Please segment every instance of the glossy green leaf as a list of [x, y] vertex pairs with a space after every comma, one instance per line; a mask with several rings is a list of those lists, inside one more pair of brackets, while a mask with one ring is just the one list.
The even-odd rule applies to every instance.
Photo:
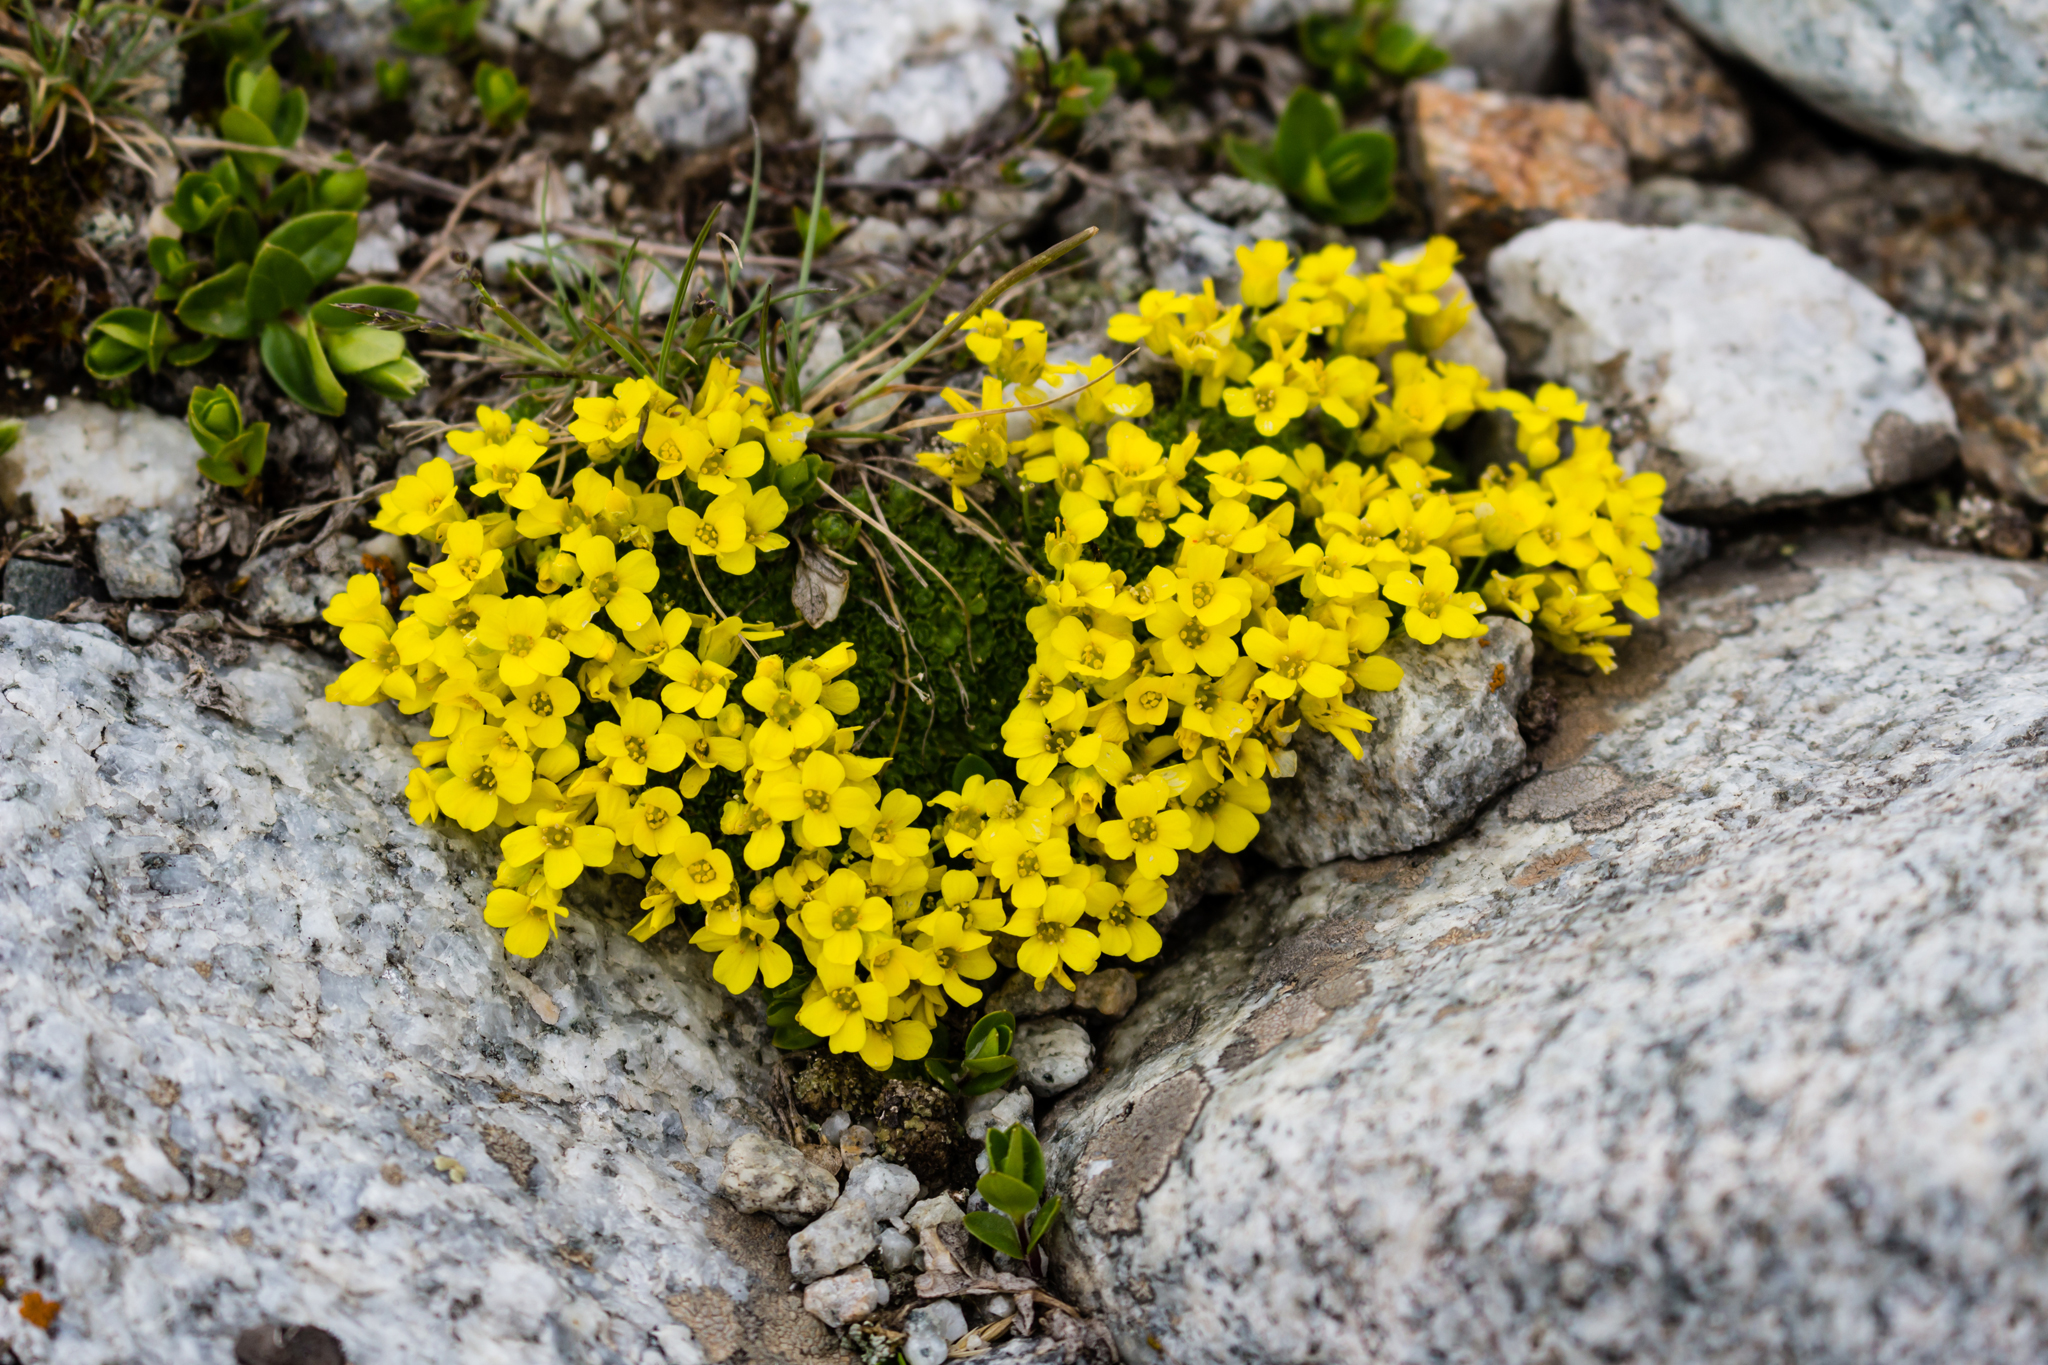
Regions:
[[1028, 1238], [1024, 1249], [1027, 1254], [1034, 1250], [1040, 1241], [1056, 1220], [1062, 1208], [1062, 1200], [1057, 1196], [1045, 1203], [1036, 1217], [1030, 1224]]
[[413, 396], [426, 386], [429, 375], [409, 354], [402, 354], [393, 360], [356, 373], [351, 376], [357, 383], [395, 401], [402, 401]]
[[[223, 138], [232, 142], [265, 147], [276, 146], [277, 142], [268, 124], [246, 108], [231, 105], [220, 115], [219, 126]], [[251, 176], [266, 177], [281, 163], [277, 157], [253, 153], [236, 153], [235, 159]]]
[[178, 366], [196, 365], [210, 357], [220, 344], [221, 338], [213, 336], [201, 336], [171, 348], [166, 357], [167, 363]]
[[148, 257], [155, 272], [165, 283], [175, 287], [187, 283], [195, 269], [181, 241], [167, 236], [152, 237], [148, 245]]
[[288, 396], [310, 411], [329, 416], [341, 416], [346, 407], [346, 393], [329, 366], [323, 350], [312, 337], [312, 324], [302, 319], [296, 323], [273, 321], [263, 327], [260, 349], [265, 368]]
[[1316, 154], [1342, 130], [1341, 114], [1332, 98], [1305, 85], [1293, 92], [1279, 122], [1272, 149], [1273, 166], [1280, 183], [1291, 190], [1306, 176]]
[[264, 243], [251, 267], [245, 298], [250, 318], [259, 323], [266, 323], [287, 313], [294, 313], [301, 309], [311, 295], [314, 281], [299, 257], [271, 243]]
[[971, 1096], [986, 1094], [1004, 1087], [1013, 1078], [1016, 1068], [1013, 1061], [1004, 1058], [1004, 1065], [986, 1074], [974, 1075], [960, 1081], [960, 1093]]
[[406, 344], [403, 334], [357, 325], [333, 330], [321, 329], [320, 336], [333, 367], [339, 374], [350, 375], [390, 363], [406, 355]]
[[249, 428], [234, 440], [223, 444], [219, 450], [204, 457], [198, 463], [199, 473], [221, 486], [238, 489], [245, 487], [259, 478], [266, 460], [267, 440], [270, 428], [268, 423], [259, 423]]
[[966, 1231], [984, 1244], [1016, 1260], [1024, 1260], [1025, 1252], [1018, 1239], [1015, 1223], [999, 1214], [979, 1211], [966, 1214], [963, 1223]]
[[188, 401], [187, 422], [189, 430], [204, 452], [210, 455], [218, 453], [226, 444], [242, 435], [244, 430], [243, 414], [238, 398], [232, 390], [223, 386], [196, 388]]
[[97, 378], [107, 380], [123, 377], [146, 365], [154, 374], [175, 342], [175, 332], [163, 314], [152, 310], [131, 307], [111, 310], [97, 318], [88, 329], [89, 340], [84, 358], [86, 369]]
[[791, 1023], [775, 1028], [772, 1040], [777, 1048], [790, 1051], [799, 1051], [814, 1047], [825, 1040], [798, 1025]]
[[1371, 130], [1343, 134], [1326, 145], [1318, 159], [1323, 171], [1331, 220], [1348, 227], [1371, 221], [1383, 215], [1392, 204], [1397, 150], [1394, 140], [1385, 133]]
[[327, 211], [301, 215], [282, 224], [271, 232], [265, 241], [295, 255], [302, 261], [316, 284], [329, 280], [345, 266], [357, 240], [358, 216], [353, 212]]
[[369, 176], [367, 170], [330, 170], [322, 173], [316, 180], [311, 207], [332, 211], [360, 211], [368, 201]]
[[1026, 1219], [1039, 1204], [1039, 1193], [1022, 1181], [1005, 1173], [993, 1171], [980, 1177], [975, 1188], [990, 1205], [1019, 1221]]
[[295, 145], [303, 134], [308, 120], [308, 101], [304, 90], [294, 87], [283, 94], [270, 121], [277, 146], [289, 148]]
[[233, 200], [234, 189], [222, 184], [214, 175], [198, 172], [189, 172], [179, 178], [172, 199], [164, 212], [184, 232], [197, 233], [212, 225]]
[[1373, 51], [1373, 60], [1380, 68], [1397, 77], [1410, 78], [1428, 74], [1448, 65], [1449, 55], [1408, 24], [1401, 22], [1389, 22], [1378, 31]]
[[302, 171], [291, 175], [264, 199], [263, 210], [267, 218], [290, 218], [305, 212], [312, 206], [314, 182], [310, 174]]
[[969, 754], [959, 760], [952, 775], [953, 790], [958, 791], [964, 788], [969, 778], [980, 775], [985, 781], [995, 781], [998, 777], [996, 769], [986, 760], [979, 755]]
[[936, 1057], [929, 1056], [923, 1061], [926, 1075], [948, 1092], [956, 1096], [963, 1093], [959, 1084], [954, 1080], [951, 1069], [943, 1061]]
[[1241, 177], [1259, 183], [1278, 185], [1279, 181], [1270, 150], [1251, 141], [1233, 136], [1225, 136], [1223, 146], [1224, 154]]
[[213, 269], [218, 272], [235, 265], [252, 262], [261, 243], [261, 231], [255, 217], [247, 208], [238, 205], [229, 209], [220, 220], [215, 232], [213, 246]]
[[193, 286], [181, 297], [176, 310], [177, 319], [193, 330], [208, 335], [234, 339], [245, 339], [254, 334], [255, 328], [247, 309], [246, 292], [250, 266], [238, 264]]
[[1046, 1184], [1047, 1174], [1042, 1148], [1035, 1136], [1029, 1129], [1020, 1124], [1015, 1129], [1016, 1136], [1011, 1153], [1013, 1160], [1021, 1156], [1022, 1170], [1021, 1178], [1037, 1195], [1042, 1195]]

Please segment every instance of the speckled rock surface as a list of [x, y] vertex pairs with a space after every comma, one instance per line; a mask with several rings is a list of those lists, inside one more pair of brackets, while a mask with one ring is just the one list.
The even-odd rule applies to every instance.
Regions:
[[1753, 62], [1831, 116], [1880, 137], [1990, 161], [2048, 182], [2048, 24], [2048, 11], [2035, 0], [1671, 0], [1675, 8], [1709, 40]]
[[1358, 704], [1377, 718], [1375, 732], [1362, 738], [1363, 759], [1355, 759], [1332, 738], [1304, 727], [1292, 745], [1299, 765], [1294, 779], [1271, 783], [1272, 807], [1263, 818], [1253, 851], [1285, 867], [1314, 866], [1344, 857], [1364, 858], [1413, 849], [1446, 837], [1466, 824], [1484, 803], [1520, 776], [1526, 750], [1515, 721], [1515, 711], [1529, 684], [1534, 642], [1528, 628], [1510, 618], [1488, 617], [1488, 636], [1423, 648], [1399, 634], [1384, 651], [1405, 670], [1401, 686], [1389, 692], [1367, 694]]
[[1725, 168], [1747, 155], [1753, 139], [1749, 116], [1739, 94], [1693, 35], [1670, 14], [1662, 0], [1571, 0], [1568, 7], [1574, 54], [1586, 76], [1593, 104], [1622, 141], [1637, 171], [1660, 169], [1692, 174]]
[[1603, 773], [1515, 810], [1499, 808], [1436, 853], [1334, 865], [1265, 883], [1164, 971], [1106, 1045], [1106, 1079], [1067, 1098], [1044, 1125], [1055, 1182], [1073, 1213], [1054, 1246], [1060, 1286], [1108, 1314], [1127, 1361], [1559, 1362], [2021, 1362], [2048, 1354], [2048, 1269], [2038, 1231], [2048, 1147], [2038, 1041], [2048, 1033], [2048, 822], [2048, 570], [1874, 540], [1813, 542], [1788, 565], [1713, 563], [1670, 593], [1661, 626], [1630, 641], [1623, 670], [1580, 690], [1543, 753], [1555, 769]]
[[31, 1289], [63, 1304], [54, 1336], [0, 1313], [0, 1344], [27, 1365], [221, 1365], [249, 1326], [308, 1323], [334, 1333], [352, 1361], [784, 1361], [831, 1354], [831, 1338], [788, 1292], [781, 1231], [712, 1197], [729, 1143], [762, 1122], [749, 1104], [764, 1063], [759, 1038], [689, 954], [668, 957], [579, 914], [538, 964], [509, 962], [477, 911], [489, 882], [474, 845], [417, 828], [394, 798], [409, 763], [406, 738], [383, 714], [319, 701], [324, 665], [277, 648], [215, 675], [210, 697], [247, 717], [238, 725], [181, 691], [186, 672], [137, 657], [96, 628], [0, 619], [0, 987], [0, 1271], [12, 1296]]
[[1927, 478], [1954, 460], [1958, 444], [1954, 407], [1932, 376], [1912, 325], [1869, 289], [1815, 253], [1782, 238], [1707, 226], [1664, 229], [1590, 223], [1551, 223], [1521, 235], [1493, 254], [1488, 265], [1501, 337], [1522, 370], [1575, 387], [1615, 429], [1617, 451], [1670, 479], [1667, 512], [1712, 516], [1854, 496]]
[[1436, 230], [1455, 236], [1469, 247], [1489, 247], [1526, 227], [1558, 218], [1611, 218], [1619, 214], [1629, 189], [1628, 153], [1589, 103], [1574, 100], [1534, 98], [1483, 90], [1466, 92], [1429, 80], [1413, 82], [1405, 94], [1407, 149]]
[[162, 508], [181, 518], [197, 509], [204, 498], [204, 483], [196, 469], [202, 452], [182, 421], [139, 407], [121, 410], [77, 399], [63, 399], [54, 411], [23, 418], [20, 438], [0, 459], [0, 506], [23, 520], [57, 526], [67, 508], [82, 520], [105, 520], [131, 512]]

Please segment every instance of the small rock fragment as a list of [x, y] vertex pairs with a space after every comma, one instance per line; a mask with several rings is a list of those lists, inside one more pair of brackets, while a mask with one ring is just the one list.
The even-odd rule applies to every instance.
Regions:
[[842, 1198], [830, 1211], [790, 1238], [789, 1250], [792, 1273], [799, 1282], [809, 1283], [863, 1261], [878, 1245], [876, 1220], [872, 1210], [862, 1200]]
[[915, 1308], [906, 1318], [906, 1330], [914, 1334], [924, 1327], [934, 1331], [949, 1344], [960, 1339], [969, 1330], [964, 1313], [957, 1303], [950, 1300], [941, 1300]]
[[743, 1213], [766, 1212], [781, 1219], [804, 1220], [815, 1218], [832, 1207], [839, 1193], [831, 1175], [807, 1160], [794, 1148], [758, 1133], [743, 1134], [728, 1151], [718, 1190]]
[[302, 625], [317, 620], [331, 599], [345, 588], [349, 571], [357, 565], [356, 542], [351, 536], [337, 536], [309, 550], [306, 546], [276, 547], [243, 564], [242, 573], [246, 581], [239, 598], [241, 610], [251, 623], [261, 626]]
[[881, 1229], [878, 1239], [878, 1249], [885, 1271], [891, 1274], [914, 1267], [918, 1253], [918, 1243], [907, 1234], [891, 1227]]
[[1087, 1030], [1077, 1023], [1064, 1019], [1040, 1019], [1026, 1022], [1019, 1027], [1014, 1047], [1020, 1077], [1036, 1096], [1043, 1098], [1064, 1093], [1086, 1078], [1093, 1066], [1094, 1047]]
[[964, 1222], [964, 1213], [949, 1195], [942, 1194], [915, 1204], [905, 1216], [905, 1221], [912, 1229], [921, 1230], [948, 1222]]
[[0, 580], [0, 593], [12, 614], [48, 620], [53, 618], [76, 600], [92, 597], [91, 578], [86, 572], [73, 566], [29, 559], [17, 556], [8, 560]]
[[1811, 248], [1813, 239], [1799, 220], [1762, 195], [1740, 186], [1704, 183], [1677, 175], [1662, 175], [1643, 180], [1632, 188], [1621, 214], [1622, 221], [1645, 226], [1675, 227], [1696, 224], [1784, 237]]
[[197, 510], [205, 488], [196, 466], [203, 453], [183, 421], [140, 406], [116, 410], [102, 404], [66, 398], [52, 411], [23, 418], [17, 440], [0, 455], [0, 505], [12, 516], [49, 525], [59, 524], [66, 509], [82, 520], [105, 521], [131, 512], [162, 508], [177, 516]]
[[1074, 993], [1075, 1007], [1112, 1019], [1123, 1017], [1135, 1003], [1137, 996], [1136, 975], [1126, 968], [1109, 968], [1099, 970], [1081, 979]]
[[909, 1331], [900, 1352], [908, 1365], [938, 1365], [946, 1359], [948, 1352], [948, 1344], [936, 1330], [925, 1323]]
[[1006, 979], [989, 997], [986, 1008], [991, 1011], [1007, 1011], [1020, 1020], [1061, 1011], [1074, 1005], [1074, 993], [1049, 977], [1042, 989], [1036, 988], [1032, 976], [1019, 971]]
[[100, 524], [95, 534], [95, 555], [100, 574], [113, 598], [120, 600], [177, 597], [183, 593], [182, 553], [174, 539], [174, 515], [163, 508], [118, 517]]
[[1622, 208], [1629, 186], [1626, 152], [1591, 106], [1578, 101], [1510, 95], [1487, 91], [1461, 93], [1428, 80], [1409, 85], [1405, 98], [1411, 163], [1423, 184], [1435, 229], [1484, 248], [1504, 240], [1526, 226], [1558, 218], [1612, 218]]
[[846, 1128], [839, 1140], [842, 1159], [849, 1168], [874, 1156], [877, 1151], [877, 1143], [873, 1131], [864, 1125], [854, 1124]]
[[655, 71], [632, 109], [635, 120], [664, 145], [675, 151], [698, 152], [721, 146], [747, 133], [750, 110], [750, 87], [759, 60], [753, 40], [743, 33], [713, 31], [702, 34], [692, 51]]
[[1748, 112], [1736, 90], [1695, 37], [1669, 14], [1661, 0], [1569, 0], [1574, 52], [1587, 78], [1593, 104], [1624, 145], [1639, 170], [1661, 169], [1693, 174], [1723, 169], [1747, 155], [1752, 135]]
[[875, 1220], [901, 1218], [915, 1201], [919, 1188], [919, 1181], [916, 1175], [904, 1167], [880, 1160], [865, 1160], [854, 1166], [847, 1176], [845, 1186], [839, 1197], [841, 1203], [856, 1200], [865, 1202]]
[[803, 1296], [804, 1309], [833, 1329], [865, 1320], [888, 1302], [887, 1282], [877, 1278], [867, 1266], [861, 1265], [844, 1273], [818, 1280], [807, 1287]]
[[1032, 1097], [1026, 1090], [995, 1091], [969, 1098], [966, 1114], [966, 1130], [971, 1142], [982, 1143], [989, 1128], [1006, 1128], [1019, 1123], [1032, 1124], [1034, 1112]]

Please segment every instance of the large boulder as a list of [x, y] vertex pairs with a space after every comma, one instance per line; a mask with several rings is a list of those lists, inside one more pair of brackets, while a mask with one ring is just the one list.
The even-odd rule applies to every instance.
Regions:
[[12, 444], [0, 439], [0, 505], [12, 518], [58, 526], [67, 510], [81, 520], [103, 521], [129, 513], [162, 509], [181, 519], [198, 510], [207, 487], [196, 469], [203, 452], [183, 421], [138, 406], [120, 409], [69, 397], [50, 410], [24, 419]]
[[1920, 1362], [2040, 1360], [2048, 1350], [2041, 1209], [2048, 1193], [2048, 1093], [2035, 1081], [2048, 1025], [2048, 823], [2048, 568], [1847, 538], [1812, 542], [1791, 562], [1711, 565], [1670, 594], [1662, 623], [1630, 640], [1619, 672], [1569, 687], [1545, 773], [1439, 852], [1333, 865], [1264, 882], [1146, 984], [1144, 999], [1106, 1041], [1103, 1070], [1040, 1126], [1070, 1217], [1053, 1250], [1065, 1296], [1107, 1315], [1127, 1362], [1350, 1361]]
[[1762, 68], [1829, 115], [1887, 140], [1988, 160], [2039, 180], [2048, 176], [2048, 10], [2036, 0], [1671, 0], [1706, 39]]
[[1715, 227], [1649, 228], [1612, 223], [1557, 222], [1517, 236], [1489, 258], [1496, 325], [1519, 368], [1578, 389], [1615, 428], [1618, 447], [1641, 441], [1646, 462], [1669, 477], [1668, 511], [1711, 517], [1854, 496], [1922, 479], [1952, 462], [1958, 445], [1954, 409], [1932, 375], [1911, 323], [1849, 274], [1790, 239]]
[[490, 882], [482, 843], [415, 827], [404, 808], [409, 736], [383, 714], [319, 700], [328, 665], [271, 645], [213, 673], [136, 656], [102, 630], [10, 617], [0, 623], [0, 968], [0, 1275], [11, 1298], [30, 1290], [61, 1305], [53, 1338], [8, 1308], [0, 1318], [0, 1360], [219, 1365], [244, 1331], [309, 1327], [333, 1334], [351, 1362], [475, 1359], [666, 1362], [803, 1360], [834, 1354], [830, 1336], [788, 1291], [784, 1232], [713, 1197], [734, 1138], [765, 1125], [751, 1097], [768, 1094], [759, 1024], [735, 1012], [690, 949], [674, 957], [578, 915], [537, 963], [509, 960], [478, 912]]

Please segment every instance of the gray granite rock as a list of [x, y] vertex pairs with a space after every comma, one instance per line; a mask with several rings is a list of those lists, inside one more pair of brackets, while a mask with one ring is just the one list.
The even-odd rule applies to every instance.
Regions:
[[750, 89], [757, 65], [755, 42], [744, 33], [704, 32], [690, 52], [655, 71], [633, 107], [633, 116], [655, 139], [674, 151], [699, 152], [719, 147], [748, 133], [750, 109]]
[[789, 1270], [798, 1281], [808, 1284], [863, 1261], [879, 1245], [875, 1213], [860, 1199], [842, 1199], [825, 1215], [788, 1239]]
[[74, 566], [15, 556], [7, 561], [0, 583], [0, 596], [13, 614], [40, 619], [50, 619], [78, 600], [92, 598], [91, 574]]
[[709, 979], [701, 953], [657, 951], [578, 911], [538, 961], [509, 960], [479, 911], [491, 879], [481, 843], [415, 827], [397, 796], [411, 763], [407, 733], [384, 714], [320, 701], [332, 665], [267, 644], [212, 674], [211, 710], [187, 695], [188, 669], [138, 657], [98, 627], [0, 619], [0, 843], [0, 1271], [12, 1296], [30, 1288], [63, 1304], [56, 1337], [44, 1338], [9, 1309], [0, 1319], [0, 1342], [25, 1361], [219, 1364], [245, 1329], [305, 1323], [334, 1334], [352, 1361], [489, 1359], [652, 1362], [658, 1341], [750, 1361], [823, 1359], [832, 1341], [790, 1292], [776, 1229], [712, 1196], [728, 1146], [762, 1123], [751, 1096], [771, 1094], [763, 1029]]
[[889, 1289], [886, 1281], [879, 1280], [867, 1266], [860, 1265], [851, 1270], [810, 1284], [804, 1292], [805, 1309], [830, 1328], [836, 1329], [856, 1322], [864, 1321], [889, 1302]]
[[1661, 229], [1592, 222], [1557, 222], [1523, 233], [1490, 257], [1496, 325], [1522, 369], [1576, 388], [1615, 429], [1618, 449], [1640, 442], [1639, 460], [1671, 480], [1665, 508], [1675, 514], [1726, 515], [1853, 496], [1926, 478], [1953, 461], [1958, 445], [1954, 408], [1932, 376], [1912, 325], [1869, 289], [1818, 255], [1782, 238], [1701, 226]]
[[1811, 235], [1798, 219], [1762, 195], [1739, 186], [1705, 183], [1678, 175], [1659, 175], [1639, 182], [1631, 189], [1622, 211], [1622, 221], [1644, 226], [1676, 227], [1697, 224], [1784, 237], [1809, 248], [1813, 245]]
[[1049, 977], [1041, 989], [1027, 972], [1014, 972], [988, 994], [985, 1009], [991, 1011], [1007, 1011], [1020, 1020], [1058, 1012], [1071, 1007], [1074, 1002], [1074, 993]]
[[1331, 737], [1303, 727], [1292, 744], [1298, 767], [1294, 778], [1271, 783], [1272, 807], [1263, 818], [1253, 851], [1285, 867], [1315, 866], [1342, 857], [1364, 858], [1412, 849], [1441, 839], [1461, 828], [1493, 796], [1520, 776], [1526, 750], [1515, 721], [1516, 708], [1529, 685], [1534, 640], [1526, 626], [1510, 618], [1487, 617], [1488, 635], [1424, 648], [1398, 633], [1384, 651], [1405, 670], [1401, 686], [1389, 692], [1367, 694], [1359, 704], [1377, 719], [1374, 731], [1360, 737], [1364, 758], [1356, 760]]
[[1161, 972], [1105, 1048], [1104, 1081], [1063, 1101], [1044, 1126], [1054, 1183], [1071, 1211], [1054, 1244], [1056, 1287], [1106, 1315], [1129, 1362], [1354, 1361], [1928, 1362], [2038, 1360], [2048, 1349], [2038, 1211], [2048, 1192], [2048, 1102], [2033, 1081], [2048, 1020], [2048, 823], [2048, 569], [1848, 537], [1810, 541], [1791, 562], [1714, 563], [1669, 594], [1664, 617], [1624, 646], [1622, 669], [1575, 692], [1545, 757], [1597, 776], [1494, 811], [1437, 853], [1337, 864], [1265, 882]]
[[1622, 142], [1636, 171], [1666, 170], [1694, 174], [1724, 169], [1742, 159], [1751, 148], [1752, 132], [1748, 111], [1736, 89], [1693, 35], [1668, 11], [1663, 0], [1568, 0], [1573, 52], [1587, 79], [1591, 101]]
[[1027, 1020], [1018, 1027], [1012, 1051], [1018, 1066], [1017, 1074], [1033, 1094], [1042, 1099], [1061, 1094], [1077, 1085], [1087, 1077], [1094, 1064], [1094, 1047], [1087, 1030], [1077, 1022], [1061, 1018]]
[[919, 1189], [918, 1177], [906, 1167], [885, 1161], [869, 1159], [858, 1163], [848, 1173], [841, 1200], [863, 1200], [873, 1218], [880, 1220], [901, 1218], [915, 1202]]
[[1671, 0], [1675, 7], [1706, 39], [1753, 62], [1832, 117], [1886, 139], [1987, 160], [2040, 180], [2048, 176], [2048, 13], [2037, 0]]
[[982, 1142], [989, 1127], [1006, 1128], [1021, 1123], [1033, 1127], [1035, 1110], [1031, 1095], [1027, 1090], [1020, 1089], [1013, 1091], [995, 1091], [968, 1098], [964, 1121], [967, 1134], [972, 1142]]
[[114, 598], [123, 600], [177, 597], [183, 593], [182, 552], [174, 539], [175, 519], [171, 512], [161, 508], [115, 518], [101, 524], [95, 532], [95, 556], [101, 578]]
[[839, 1196], [839, 1186], [831, 1173], [809, 1161], [794, 1147], [754, 1132], [741, 1136], [728, 1150], [717, 1190], [743, 1213], [767, 1213], [796, 1227], [826, 1212]]
[[240, 594], [240, 605], [250, 622], [259, 626], [300, 625], [318, 620], [331, 598], [345, 588], [348, 576], [361, 571], [354, 538], [341, 534], [310, 548], [300, 545], [268, 549], [242, 565], [245, 582]]

